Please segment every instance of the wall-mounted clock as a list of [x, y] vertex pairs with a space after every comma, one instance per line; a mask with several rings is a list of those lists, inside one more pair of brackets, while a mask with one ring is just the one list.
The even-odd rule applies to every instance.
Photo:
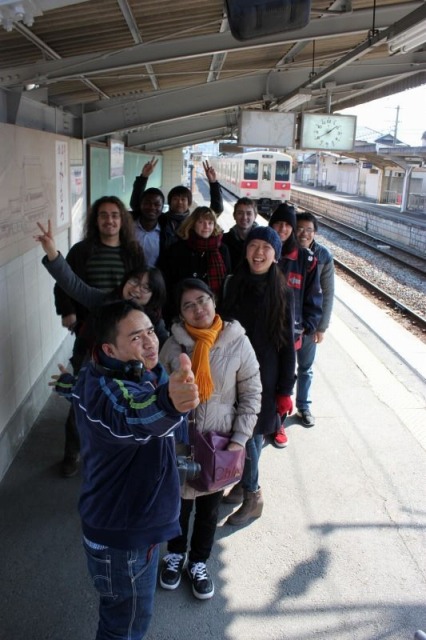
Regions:
[[307, 113], [303, 113], [301, 126], [300, 145], [300, 149], [319, 149], [335, 151], [349, 151], [353, 149], [356, 129], [356, 116], [348, 115]]

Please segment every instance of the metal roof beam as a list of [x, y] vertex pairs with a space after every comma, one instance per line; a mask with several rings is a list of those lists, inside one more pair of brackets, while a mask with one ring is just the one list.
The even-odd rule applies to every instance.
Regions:
[[160, 151], [173, 148], [186, 146], [218, 139], [222, 139], [230, 136], [230, 130], [225, 128], [216, 129], [203, 131], [198, 134], [190, 134], [186, 136], [176, 136], [172, 138], [160, 140], [157, 142], [153, 142], [143, 145], [142, 149], [148, 151]]
[[238, 119], [238, 112], [236, 111], [201, 115], [196, 117], [184, 118], [177, 121], [166, 122], [147, 126], [138, 131], [129, 133], [127, 137], [127, 145], [130, 147], [143, 145], [165, 139], [169, 139], [173, 138], [177, 131], [179, 136], [197, 135], [204, 131], [210, 131], [222, 129], [227, 129], [231, 130], [237, 125]]
[[[259, 74], [237, 78], [228, 79], [169, 92], [162, 92], [133, 100], [124, 99], [120, 105], [116, 103], [109, 109], [104, 102], [102, 110], [84, 113], [84, 130], [86, 138], [97, 137], [146, 125], [189, 117], [202, 113], [211, 113], [261, 103], [267, 82], [270, 94], [281, 100], [302, 86], [302, 79], [309, 76], [310, 67], [300, 69], [291, 71]], [[332, 78], [338, 86], [354, 84], [418, 73], [426, 64], [426, 53], [416, 53], [392, 58], [379, 58], [369, 61], [363, 60], [336, 71]]]
[[[15, 86], [32, 82], [42, 84], [64, 80], [128, 69], [144, 65], [181, 60], [185, 59], [246, 50], [292, 42], [334, 37], [341, 38], [346, 35], [367, 33], [372, 25], [372, 9], [363, 9], [358, 11], [333, 16], [327, 19], [314, 19], [303, 29], [274, 35], [245, 42], [235, 40], [230, 32], [167, 41], [142, 44], [114, 52], [71, 57], [58, 61], [39, 62], [32, 65], [9, 68], [0, 70], [0, 86]], [[409, 12], [424, 4], [420, 1], [399, 5], [393, 5], [376, 9], [376, 29], [384, 29], [406, 16]]]

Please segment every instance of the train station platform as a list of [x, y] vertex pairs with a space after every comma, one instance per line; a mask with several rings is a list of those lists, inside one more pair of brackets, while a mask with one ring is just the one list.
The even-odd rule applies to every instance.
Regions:
[[[232, 507], [224, 504], [210, 565], [217, 592], [211, 601], [196, 602], [185, 579], [176, 593], [158, 590], [153, 621], [148, 640], [187, 640], [192, 637], [231, 640], [298, 640], [313, 638], [324, 640], [409, 640], [417, 628], [426, 628], [426, 431], [425, 344], [413, 338], [339, 279], [333, 323], [318, 351], [313, 390], [314, 429], [304, 429], [293, 416], [288, 423], [289, 444], [285, 451], [266, 446], [261, 459], [261, 481], [266, 503], [262, 517], [241, 529], [223, 524]], [[1, 533], [0, 570], [0, 637], [16, 640], [88, 640], [95, 637], [97, 599], [87, 576], [81, 543], [77, 504], [80, 478], [64, 479], [58, 475], [63, 443], [63, 424], [67, 408], [65, 401], [51, 397], [0, 486]]]
[[303, 184], [295, 183], [292, 186], [292, 190], [294, 190], [328, 199], [337, 202], [341, 202], [353, 207], [383, 216], [400, 219], [403, 218], [414, 220], [421, 226], [426, 226], [426, 216], [424, 211], [418, 210], [409, 210], [401, 211], [401, 206], [396, 204], [388, 203], [380, 203], [371, 198], [359, 195], [353, 195], [329, 190], [322, 188], [310, 188]]
[[[317, 424], [309, 430], [302, 427], [295, 416], [288, 420], [289, 446], [282, 451], [266, 445], [259, 465], [265, 501], [263, 516], [241, 529], [224, 524], [233, 506], [222, 505], [215, 546], [209, 564], [217, 592], [211, 601], [195, 601], [186, 579], [174, 593], [157, 589], [154, 618], [146, 640], [309, 640], [411, 640], [416, 630], [426, 628], [426, 344], [415, 338], [338, 278], [332, 324], [317, 352], [312, 408]], [[0, 485], [0, 637], [9, 640], [91, 640], [96, 636], [97, 598], [86, 572], [77, 507], [80, 478], [62, 479], [59, 474], [67, 402], [52, 396], [38, 417], [31, 432]]]

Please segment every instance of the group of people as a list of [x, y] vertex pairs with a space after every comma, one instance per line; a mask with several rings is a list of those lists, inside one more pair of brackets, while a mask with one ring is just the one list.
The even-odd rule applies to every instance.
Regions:
[[[314, 240], [318, 221], [310, 214], [297, 214], [288, 202], [277, 207], [267, 226], [257, 225], [255, 202], [245, 197], [237, 201], [234, 210], [235, 225], [224, 235], [217, 220], [223, 210], [221, 191], [212, 166], [203, 163], [211, 194], [211, 207], [197, 207], [191, 214], [192, 191], [180, 185], [168, 193], [169, 210], [163, 214], [164, 196], [159, 189], [145, 189], [156, 161], [146, 163], [134, 184], [130, 214], [118, 198], [108, 196], [96, 201], [88, 215], [85, 239], [72, 247], [66, 259], [57, 251], [50, 223], [36, 237], [46, 252], [42, 262], [55, 279], [55, 303], [64, 325], [75, 333], [71, 375], [62, 365], [53, 383], [57, 392], [73, 401], [66, 425], [66, 441], [62, 472], [67, 478], [77, 473], [80, 454], [83, 460], [83, 481], [79, 505], [87, 564], [100, 598], [97, 640], [143, 638], [151, 619], [158, 561], [158, 544], [167, 541], [167, 552], [161, 562], [159, 583], [163, 589], [176, 590], [185, 570], [196, 598], [203, 600], [214, 596], [214, 583], [206, 565], [213, 547], [221, 501], [240, 506], [226, 521], [236, 527], [262, 515], [263, 499], [259, 477], [259, 458], [268, 438], [279, 448], [286, 446], [285, 417], [293, 412], [292, 394], [296, 383], [296, 406], [304, 427], [314, 426], [310, 394], [315, 350], [329, 324], [333, 296], [333, 264], [331, 254]], [[184, 480], [180, 487], [175, 448], [188, 442], [188, 415], [199, 432], [216, 431], [230, 435], [228, 450], [246, 450], [242, 480], [229, 491], [200, 492]], [[195, 513], [190, 534], [191, 512]]]

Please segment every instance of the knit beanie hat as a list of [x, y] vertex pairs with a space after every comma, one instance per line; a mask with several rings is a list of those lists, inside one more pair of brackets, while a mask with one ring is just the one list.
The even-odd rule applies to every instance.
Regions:
[[282, 247], [281, 239], [276, 231], [270, 227], [266, 226], [260, 226], [252, 228], [247, 236], [246, 241], [246, 246], [251, 241], [255, 239], [259, 239], [265, 241], [273, 247], [275, 254], [275, 258], [277, 261], [280, 259]]
[[272, 226], [274, 223], [284, 221], [282, 222], [286, 222], [292, 226], [294, 233], [296, 230], [296, 215], [294, 206], [285, 202], [281, 203], [273, 213], [269, 221], [269, 226]]

